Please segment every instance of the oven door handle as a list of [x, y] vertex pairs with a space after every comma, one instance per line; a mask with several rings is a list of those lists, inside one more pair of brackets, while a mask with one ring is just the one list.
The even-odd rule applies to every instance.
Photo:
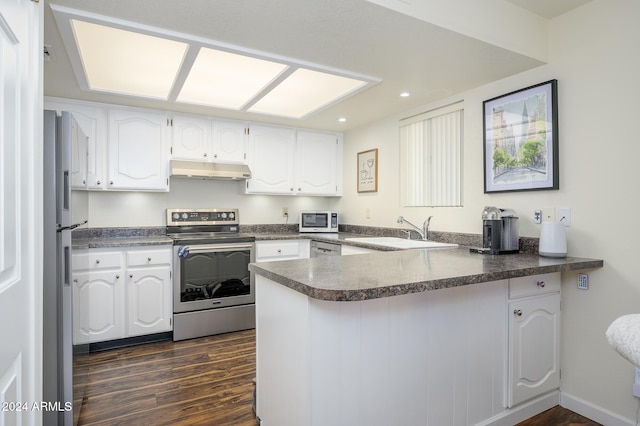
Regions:
[[215, 252], [228, 251], [232, 250], [236, 251], [243, 250], [249, 250], [253, 248], [253, 244], [239, 243], [241, 244], [215, 244], [199, 245], [185, 246], [185, 251], [190, 254], [196, 253]]

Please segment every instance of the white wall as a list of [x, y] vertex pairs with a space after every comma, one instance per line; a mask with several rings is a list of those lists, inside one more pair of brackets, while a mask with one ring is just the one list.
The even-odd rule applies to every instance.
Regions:
[[170, 192], [164, 193], [134, 192], [88, 192], [89, 215], [90, 221], [89, 226], [93, 228], [104, 227], [166, 226], [166, 208], [239, 208], [241, 225], [252, 224], [283, 224], [287, 221], [282, 215], [282, 208], [287, 207], [289, 211], [289, 223], [298, 223], [298, 214], [301, 209], [328, 209], [330, 198], [322, 197], [273, 196], [261, 195], [246, 195], [242, 193], [242, 182], [211, 180], [189, 180], [172, 178], [170, 184]]
[[[433, 230], [481, 233], [481, 212], [484, 205], [514, 208], [520, 214], [521, 236], [539, 236], [539, 226], [532, 223], [535, 209], [570, 207], [572, 214], [572, 227], [568, 229], [569, 255], [605, 259], [605, 268], [590, 272], [590, 290], [576, 290], [576, 273], [563, 273], [563, 313], [562, 378], [563, 404], [602, 423], [611, 424], [614, 417], [622, 424], [634, 424], [638, 402], [630, 393], [635, 369], [608, 345], [604, 333], [611, 321], [623, 314], [640, 312], [640, 278], [636, 275], [640, 226], [635, 216], [640, 210], [639, 176], [637, 171], [640, 154], [639, 128], [640, 124], [640, 57], [638, 53], [640, 4], [637, 0], [595, 0], [550, 22], [550, 58], [549, 65], [460, 94], [435, 105], [429, 105], [345, 134], [344, 165], [344, 197], [331, 203], [341, 214], [343, 223], [395, 227], [398, 214], [420, 225], [427, 215], [434, 215], [431, 225]], [[554, 78], [559, 80], [560, 190], [496, 194], [483, 194], [482, 125], [482, 101]], [[458, 100], [465, 101], [464, 188], [464, 208], [400, 208], [398, 191], [398, 119]], [[356, 152], [379, 148], [379, 189], [377, 193], [357, 194], [356, 189]]]

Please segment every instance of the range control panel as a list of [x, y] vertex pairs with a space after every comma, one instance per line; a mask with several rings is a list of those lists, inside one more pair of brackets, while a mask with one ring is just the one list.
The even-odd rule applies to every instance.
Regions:
[[206, 225], [229, 224], [231, 225], [239, 223], [238, 213], [238, 209], [167, 209], [167, 226]]

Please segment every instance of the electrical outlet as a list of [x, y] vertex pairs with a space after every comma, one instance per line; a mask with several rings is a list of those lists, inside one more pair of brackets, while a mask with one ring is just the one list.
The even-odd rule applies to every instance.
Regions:
[[289, 213], [288, 214], [288, 209], [287, 207], [283, 207], [282, 210], [282, 216], [284, 217], [288, 217]]
[[542, 210], [542, 219], [541, 217], [542, 222], [555, 221], [555, 208], [551, 207], [543, 207]]

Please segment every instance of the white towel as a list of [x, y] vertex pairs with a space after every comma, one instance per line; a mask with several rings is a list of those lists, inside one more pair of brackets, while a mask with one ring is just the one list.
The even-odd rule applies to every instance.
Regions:
[[611, 346], [622, 356], [637, 367], [640, 368], [640, 314], [628, 314], [620, 317], [613, 321], [606, 331], [606, 336]]

